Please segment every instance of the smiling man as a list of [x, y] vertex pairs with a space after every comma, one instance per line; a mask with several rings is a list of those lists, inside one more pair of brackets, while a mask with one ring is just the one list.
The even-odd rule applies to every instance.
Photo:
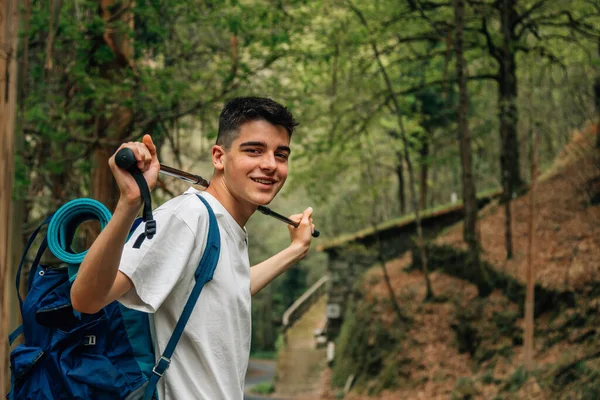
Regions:
[[[168, 371], [158, 384], [159, 399], [242, 399], [245, 373], [248, 365], [251, 333], [251, 296], [307, 254], [314, 228], [311, 208], [289, 218], [300, 223], [298, 228], [289, 227], [291, 242], [289, 246], [267, 260], [250, 268], [248, 257], [248, 240], [245, 225], [258, 206], [270, 203], [287, 179], [291, 136], [297, 123], [286, 108], [270, 99], [253, 97], [236, 98], [226, 104], [220, 116], [217, 142], [212, 149], [214, 172], [210, 185], [203, 193], [192, 188], [153, 211], [158, 233], [152, 240], [145, 240], [139, 249], [133, 249], [132, 241], [126, 242], [129, 230], [142, 205], [139, 188], [130, 174], [115, 165], [114, 156], [108, 161], [120, 189], [120, 198], [112, 218], [88, 251], [71, 290], [72, 304], [79, 312], [94, 313], [116, 299], [126, 306], [153, 314], [156, 354], [162, 354], [194, 285], [194, 273], [204, 251], [209, 226], [207, 209], [195, 195], [200, 194], [210, 205], [217, 217], [221, 238], [221, 252], [213, 279], [205, 286], [174, 354]], [[151, 189], [155, 187], [160, 166], [152, 140], [147, 134], [141, 142], [122, 144], [134, 152], [138, 165]]]

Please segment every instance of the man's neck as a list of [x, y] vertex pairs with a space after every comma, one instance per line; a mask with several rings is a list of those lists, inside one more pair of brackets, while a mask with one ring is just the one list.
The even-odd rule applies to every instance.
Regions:
[[234, 197], [223, 182], [222, 180], [213, 178], [208, 188], [205, 191], [210, 194], [221, 203], [221, 204], [229, 213], [238, 224], [239, 226], [243, 228], [249, 219], [256, 210], [258, 206], [245, 202], [241, 201]]

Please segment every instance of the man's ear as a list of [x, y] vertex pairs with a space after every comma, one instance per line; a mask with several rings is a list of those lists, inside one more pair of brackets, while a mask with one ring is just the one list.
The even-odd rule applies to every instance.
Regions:
[[226, 153], [223, 147], [219, 145], [214, 145], [211, 150], [212, 160], [214, 168], [220, 171], [224, 170], [224, 163], [225, 161]]

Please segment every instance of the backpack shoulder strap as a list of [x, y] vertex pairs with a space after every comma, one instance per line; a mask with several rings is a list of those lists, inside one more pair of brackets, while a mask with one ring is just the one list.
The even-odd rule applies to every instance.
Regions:
[[[20, 294], [20, 287], [21, 273], [27, 254], [35, 239], [37, 235], [43, 226], [47, 224], [51, 221], [53, 215], [50, 215], [39, 225], [31, 235], [24, 249], [21, 260], [16, 273], [16, 282], [15, 280], [17, 294], [19, 301], [21, 309], [22, 308], [23, 300]], [[39, 249], [33, 264], [32, 264], [29, 277], [28, 287], [31, 288], [32, 279], [32, 275], [35, 274], [35, 271], [43, 253], [47, 247], [47, 241], [45, 237]]]
[[199, 195], [197, 195], [207, 208], [209, 216], [209, 231], [206, 246], [203, 255], [195, 273], [196, 282], [179, 319], [172, 335], [162, 355], [155, 365], [152, 371], [152, 375], [144, 393], [144, 400], [151, 400], [156, 388], [158, 382], [170, 364], [172, 355], [179, 340], [189, 319], [202, 290], [204, 284], [212, 280], [219, 258], [220, 252], [220, 232], [218, 226], [216, 217], [212, 209], [206, 200]]
[[[15, 281], [17, 297], [18, 297], [20, 310], [22, 315], [23, 300], [20, 293], [20, 286], [22, 270], [27, 254], [34, 241], [42, 227], [51, 221], [53, 214], [51, 214], [36, 228], [29, 238], [24, 249], [18, 268], [17, 268]], [[45, 236], [39, 249], [29, 271], [28, 284], [28, 291], [30, 290], [37, 267], [43, 254], [47, 247], [47, 239]], [[19, 325], [8, 337], [10, 347], [16, 339], [23, 333], [23, 325]]]

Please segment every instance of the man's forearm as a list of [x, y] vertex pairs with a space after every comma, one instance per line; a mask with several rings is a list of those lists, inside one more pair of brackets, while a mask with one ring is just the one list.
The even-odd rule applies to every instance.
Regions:
[[274, 279], [282, 273], [286, 271], [289, 267], [306, 255], [308, 248], [292, 244], [290, 246], [268, 259], [254, 266], [250, 269], [251, 277], [251, 294], [253, 295], [257, 293], [261, 290]]
[[94, 312], [104, 306], [105, 300], [113, 287], [117, 274], [122, 252], [131, 226], [137, 215], [137, 208], [120, 202], [117, 206], [114, 214], [109, 222], [91, 246], [79, 268], [78, 274], [71, 290], [71, 297], [73, 306], [76, 310], [89, 313]]

